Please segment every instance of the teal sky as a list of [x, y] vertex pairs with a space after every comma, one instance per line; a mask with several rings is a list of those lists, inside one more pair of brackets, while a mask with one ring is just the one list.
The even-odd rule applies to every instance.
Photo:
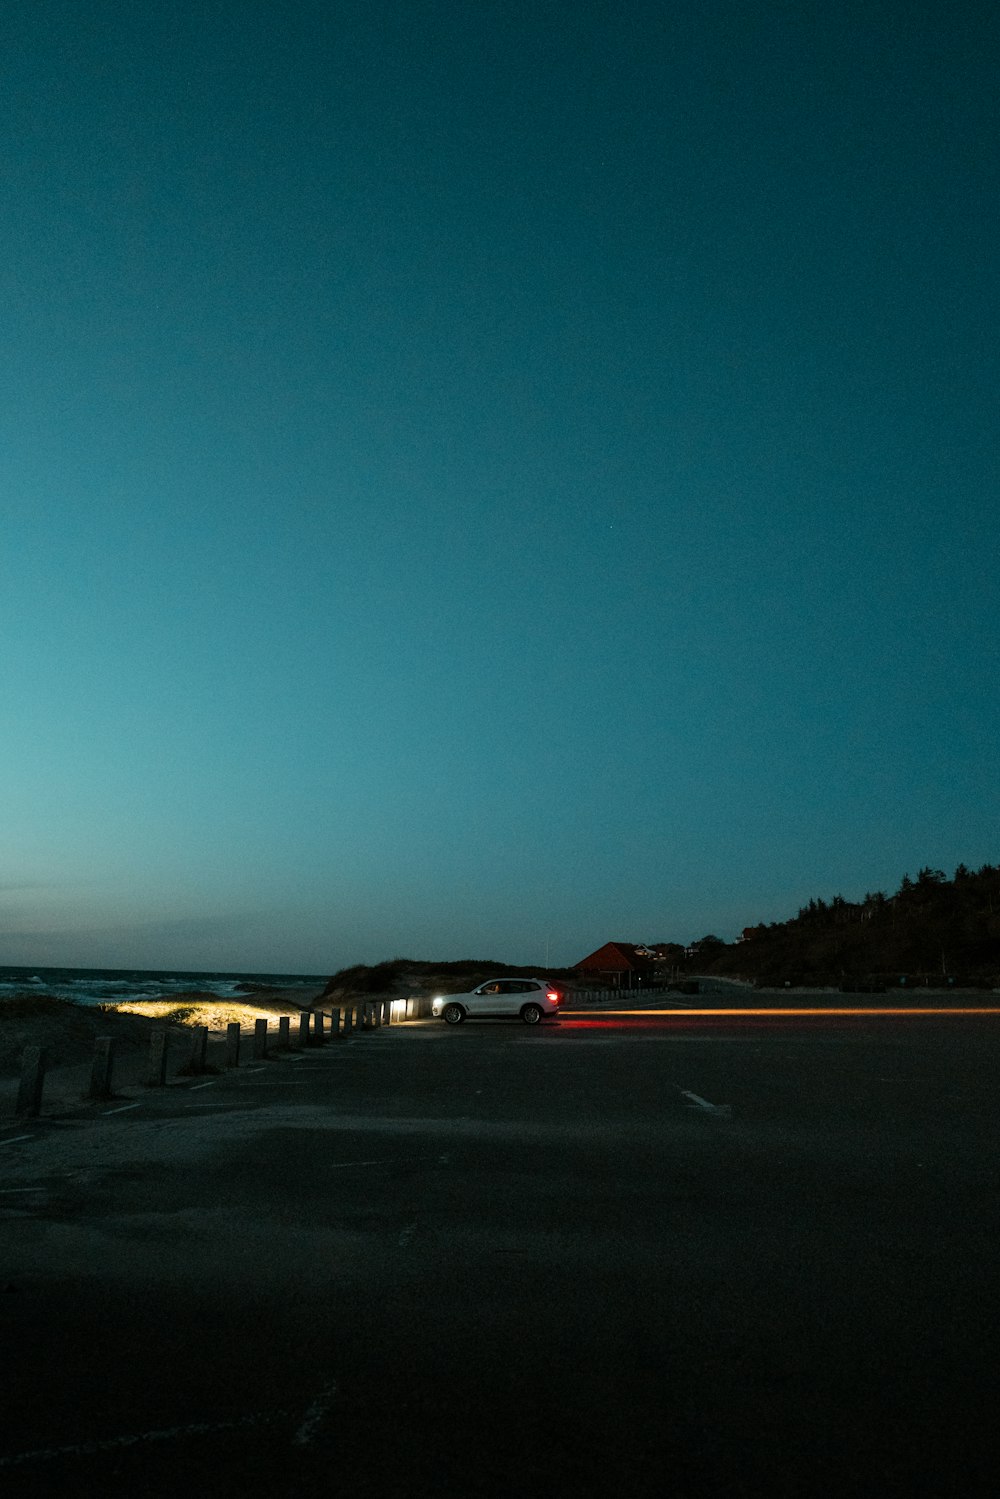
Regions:
[[175, 0], [147, 8], [117, 0], [9, 0], [0, 19], [0, 962], [321, 972], [399, 954], [570, 963], [609, 938], [683, 941], [789, 915], [810, 897], [896, 887], [903, 872], [1000, 858], [997, 485], [998, 13], [994, 4], [719, 0], [712, 4], [422, 0]]

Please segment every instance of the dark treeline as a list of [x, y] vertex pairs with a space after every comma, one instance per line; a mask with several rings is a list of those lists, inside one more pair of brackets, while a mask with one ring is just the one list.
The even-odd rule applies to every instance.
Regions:
[[875, 890], [856, 903], [837, 895], [828, 900], [812, 898], [791, 920], [748, 927], [738, 942], [726, 945], [711, 937], [698, 944], [687, 966], [698, 971], [740, 976], [768, 984], [832, 984], [845, 989], [906, 985], [940, 987], [966, 985], [995, 987], [1000, 984], [1000, 866], [985, 865], [974, 871], [960, 864], [951, 880], [942, 871], [925, 866], [913, 880], [906, 874], [894, 895]]

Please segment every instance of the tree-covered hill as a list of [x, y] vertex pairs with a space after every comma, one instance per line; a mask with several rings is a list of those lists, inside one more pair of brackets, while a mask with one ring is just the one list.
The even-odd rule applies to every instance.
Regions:
[[987, 865], [974, 872], [960, 864], [951, 880], [940, 870], [924, 867], [914, 880], [904, 874], [900, 887], [892, 896], [880, 891], [867, 894], [861, 902], [851, 902], [838, 895], [829, 900], [812, 899], [789, 921], [747, 927], [738, 943], [704, 943], [687, 965], [696, 971], [745, 977], [767, 984], [835, 985], [843, 988], [906, 984], [915, 986], [1000, 985], [1000, 867]]

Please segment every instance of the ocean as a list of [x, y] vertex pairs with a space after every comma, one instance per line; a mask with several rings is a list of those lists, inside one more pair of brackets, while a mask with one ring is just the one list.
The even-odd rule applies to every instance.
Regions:
[[0, 1001], [14, 994], [48, 994], [84, 1005], [95, 1005], [141, 999], [169, 999], [179, 994], [194, 991], [213, 994], [223, 998], [244, 997], [262, 989], [301, 990], [305, 993], [323, 986], [329, 976], [184, 971], [51, 968], [27, 966], [23, 967], [0, 967]]

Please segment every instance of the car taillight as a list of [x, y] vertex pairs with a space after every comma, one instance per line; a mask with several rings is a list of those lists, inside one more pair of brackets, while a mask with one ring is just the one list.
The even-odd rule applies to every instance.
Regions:
[[547, 992], [547, 998], [552, 1002], [557, 1004], [561, 1002], [561, 996], [558, 991], [553, 991], [551, 990]]

